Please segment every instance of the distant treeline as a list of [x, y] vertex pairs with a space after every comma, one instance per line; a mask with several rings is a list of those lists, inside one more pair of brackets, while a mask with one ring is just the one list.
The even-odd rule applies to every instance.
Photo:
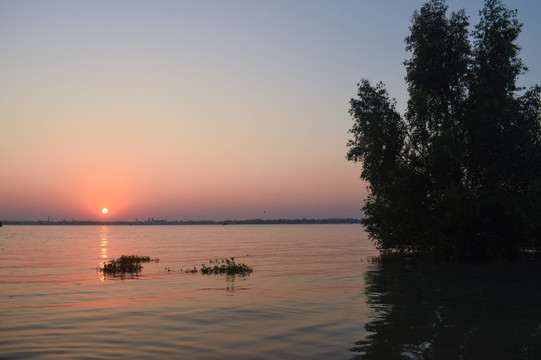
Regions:
[[309, 219], [304, 219], [270, 219], [266, 220], [262, 219], [230, 220], [221, 221], [203, 220], [181, 220], [177, 221], [161, 220], [152, 219], [144, 221], [96, 221], [74, 220], [49, 221], [45, 220], [35, 221], [22, 221], [4, 220], [0, 221], [5, 225], [264, 225], [287, 224], [359, 224], [363, 221], [359, 219], [349, 218]]

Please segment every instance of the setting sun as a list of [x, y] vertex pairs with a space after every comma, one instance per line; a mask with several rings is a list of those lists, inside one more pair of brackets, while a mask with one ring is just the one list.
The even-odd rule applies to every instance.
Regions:
[[101, 211], [103, 215], [104, 213], [104, 215], [108, 213], [108, 209], [107, 208], [103, 208]]

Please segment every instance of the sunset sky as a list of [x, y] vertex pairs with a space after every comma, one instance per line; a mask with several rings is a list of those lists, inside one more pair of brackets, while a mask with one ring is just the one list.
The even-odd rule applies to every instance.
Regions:
[[[407, 98], [402, 61], [408, 57], [403, 45], [413, 11], [425, 1], [349, 0], [240, 0], [146, 1], [130, 0], [54, 1], [0, 0], [0, 220], [72, 220], [127, 220], [152, 218], [172, 220], [205, 219], [362, 217], [360, 211], [366, 191], [359, 178], [361, 165], [345, 161], [347, 133], [353, 122], [347, 111], [359, 80], [383, 81], [403, 112]], [[531, 71], [520, 80], [523, 85], [541, 84], [541, 2], [513, 0], [504, 2], [511, 8], [517, 8], [524, 28], [519, 41], [524, 48], [520, 55]], [[447, 1], [452, 10], [465, 7], [474, 24], [484, 1]], [[105, 206], [110, 210], [106, 216], [100, 212]]]

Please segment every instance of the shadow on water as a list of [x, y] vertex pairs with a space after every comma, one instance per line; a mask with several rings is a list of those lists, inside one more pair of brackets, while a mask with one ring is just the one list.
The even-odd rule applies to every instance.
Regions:
[[379, 264], [365, 274], [366, 292], [372, 320], [364, 326], [370, 334], [353, 347], [354, 359], [541, 359], [541, 262], [535, 261], [506, 264], [454, 264], [438, 265], [403, 261]]

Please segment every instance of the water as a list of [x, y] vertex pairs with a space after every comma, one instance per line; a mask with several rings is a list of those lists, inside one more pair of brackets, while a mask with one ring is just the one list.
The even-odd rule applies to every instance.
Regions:
[[524, 261], [515, 263], [499, 264], [435, 264], [406, 262], [384, 263], [367, 271], [365, 275], [367, 301], [371, 307], [372, 319], [365, 327], [371, 334], [359, 341], [352, 350], [362, 355], [362, 359], [541, 359], [541, 264], [537, 261]]
[[[214, 359], [222, 358], [253, 359], [301, 358], [321, 359], [348, 359], [354, 354], [350, 350], [357, 340], [367, 334], [364, 325], [368, 320], [363, 275], [369, 264], [361, 260], [376, 253], [359, 225], [190, 226], [6, 226], [0, 230], [0, 358], [107, 358]], [[159, 258], [160, 262], [144, 263], [140, 275], [130, 278], [109, 278], [96, 271], [101, 262], [123, 254], [146, 255]], [[184, 273], [180, 270], [207, 263], [209, 259], [231, 257], [254, 268], [254, 273], [245, 277], [233, 277]]]
[[[0, 229], [0, 358], [48, 358], [117, 359], [132, 358], [181, 359], [541, 359], [541, 265], [537, 262], [488, 265], [441, 265], [407, 262], [378, 264], [368, 262], [366, 258], [378, 254], [359, 225], [281, 225], [231, 226], [7, 226]], [[159, 258], [160, 262], [145, 263], [141, 274], [133, 277], [105, 277], [95, 269], [104, 261], [123, 254], [146, 255]], [[209, 259], [231, 257], [254, 268], [254, 273], [244, 278], [183, 273], [182, 269], [207, 263]]]

